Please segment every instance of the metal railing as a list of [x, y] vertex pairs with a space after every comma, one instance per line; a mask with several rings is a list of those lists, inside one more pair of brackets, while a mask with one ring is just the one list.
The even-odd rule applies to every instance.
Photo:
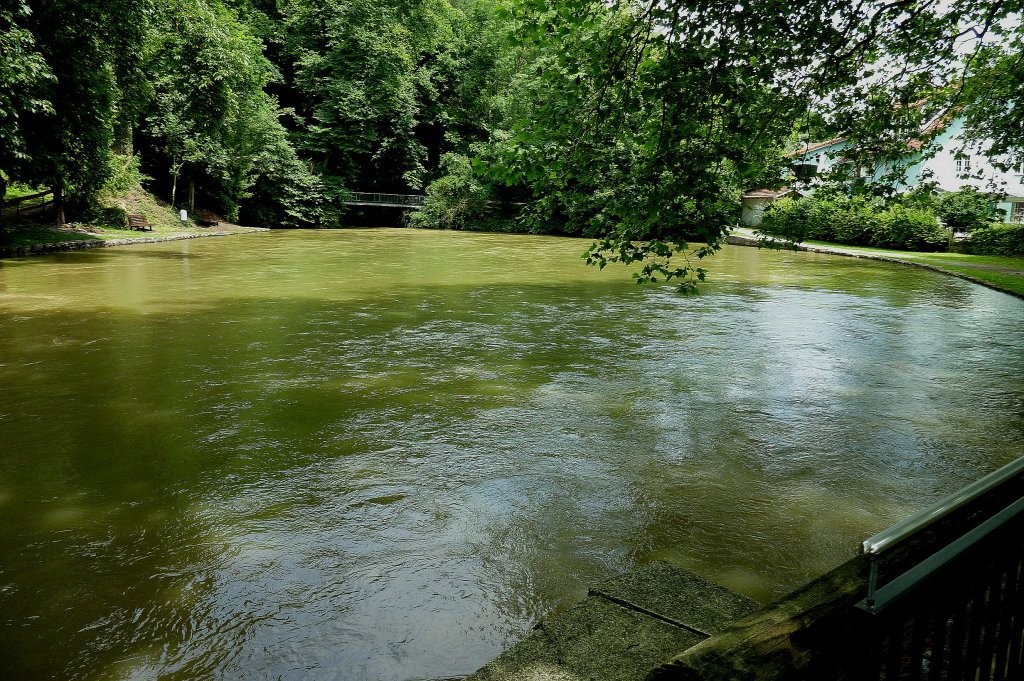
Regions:
[[870, 661], [866, 677], [889, 681], [896, 679], [998, 681], [1024, 678], [1024, 457], [988, 475], [913, 516], [862, 542], [862, 553], [869, 562], [867, 595], [856, 607], [870, 615], [867, 624]]
[[350, 198], [344, 202], [351, 205], [374, 205], [400, 207], [422, 207], [426, 197], [423, 195], [409, 195], [380, 193], [350, 192]]

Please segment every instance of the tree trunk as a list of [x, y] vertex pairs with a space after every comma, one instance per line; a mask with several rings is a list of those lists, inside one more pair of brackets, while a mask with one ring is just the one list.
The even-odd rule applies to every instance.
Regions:
[[118, 154], [128, 156], [133, 155], [133, 130], [131, 124], [118, 124], [115, 130], [115, 140], [113, 144], [113, 151]]
[[189, 180], [189, 199], [190, 213], [193, 213], [195, 209], [195, 186], [194, 179], [190, 177]]
[[176, 194], [177, 184], [179, 172], [176, 168], [172, 172], [172, 176], [173, 180], [172, 184], [171, 205], [172, 210], [175, 206], [176, 198]]
[[53, 190], [53, 199], [55, 218], [55, 223], [57, 227], [62, 227], [66, 224], [64, 208], [64, 197], [62, 185], [58, 182]]

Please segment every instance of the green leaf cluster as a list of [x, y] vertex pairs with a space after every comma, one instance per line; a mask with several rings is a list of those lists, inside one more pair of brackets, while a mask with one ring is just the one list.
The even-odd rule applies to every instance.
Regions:
[[466, 156], [450, 153], [444, 155], [441, 160], [442, 177], [432, 182], [427, 188], [427, 197], [422, 209], [411, 215], [411, 224], [416, 227], [461, 230], [487, 219], [489, 193], [475, 175], [470, 161]]
[[1000, 214], [997, 208], [998, 197], [970, 186], [965, 186], [955, 192], [947, 192], [940, 195], [935, 202], [935, 211], [945, 224], [957, 231], [971, 231], [991, 224], [999, 220]]
[[30, 14], [30, 10], [26, 2], [20, 1], [0, 7], [0, 54], [4, 55], [0, 62], [0, 138], [4, 143], [0, 152], [0, 165], [10, 168], [13, 163], [28, 160], [25, 124], [22, 117], [42, 114], [53, 115], [52, 104], [42, 96], [42, 92], [55, 78], [43, 55], [38, 51], [33, 34], [21, 25]]
[[0, 122], [0, 166], [10, 176], [28, 184], [55, 188], [61, 208], [63, 196], [71, 196], [73, 204], [86, 205], [108, 178], [115, 132], [129, 115], [144, 84], [137, 60], [150, 9], [148, 0], [38, 0], [26, 3], [20, 0], [0, 8]]

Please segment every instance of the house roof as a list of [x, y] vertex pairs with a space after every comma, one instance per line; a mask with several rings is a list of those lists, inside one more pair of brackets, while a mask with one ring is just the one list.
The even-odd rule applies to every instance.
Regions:
[[[921, 130], [921, 135], [926, 137], [940, 131], [947, 126], [952, 119], [950, 112], [937, 117]], [[908, 141], [907, 146], [910, 150], [919, 150], [924, 146], [925, 142], [919, 139]]]
[[[953, 118], [952, 112], [946, 112], [935, 117], [919, 132], [920, 136], [927, 138], [940, 131], [948, 125]], [[837, 137], [826, 141], [805, 144], [801, 148], [786, 154], [787, 157], [795, 157], [802, 156], [845, 141], [845, 137]], [[916, 151], [921, 149], [926, 143], [920, 139], [908, 140], [906, 145], [908, 149]], [[909, 105], [913, 107], [922, 106], [926, 100], [922, 100]]]
[[747, 199], [763, 198], [774, 199], [780, 198], [792, 193], [802, 196], [804, 195], [798, 190], [786, 187], [784, 187], [777, 190], [773, 190], [764, 188], [752, 190], [744, 194], [742, 198]]
[[845, 137], [837, 137], [830, 140], [819, 142], [806, 144], [799, 149], [786, 154], [787, 157], [802, 156], [807, 154], [839, 143], [845, 141]]

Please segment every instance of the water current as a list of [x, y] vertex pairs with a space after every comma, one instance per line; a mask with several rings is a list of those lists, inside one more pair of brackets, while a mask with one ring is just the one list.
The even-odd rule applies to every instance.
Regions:
[[526, 633], [539, 616], [570, 606], [601, 579], [661, 558], [765, 602], [853, 556], [860, 539], [1024, 453], [1024, 302], [963, 281], [908, 267], [821, 255], [730, 247], [710, 261], [711, 281], [693, 298], [663, 286], [636, 287], [624, 269], [587, 269], [579, 257], [589, 243], [573, 239], [383, 229], [269, 233], [77, 252], [0, 263], [0, 679], [433, 679], [469, 673]]

